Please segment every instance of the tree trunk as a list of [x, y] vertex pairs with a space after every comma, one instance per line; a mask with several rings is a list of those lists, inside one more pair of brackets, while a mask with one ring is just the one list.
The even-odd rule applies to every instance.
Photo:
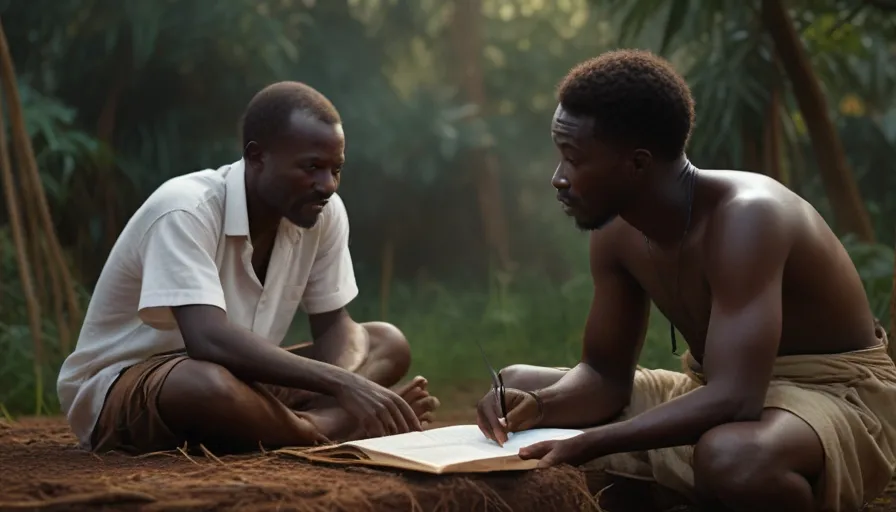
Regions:
[[[0, 108], [0, 172], [2, 179], [4, 193], [14, 244], [23, 294], [25, 298], [30, 330], [33, 346], [33, 360], [36, 388], [36, 399], [35, 414], [40, 414], [43, 401], [43, 378], [44, 352], [42, 334], [40, 305], [34, 289], [26, 246], [28, 242], [25, 238], [22, 223], [20, 206], [8, 148], [4, 118]], [[6, 96], [7, 104], [12, 103], [13, 99]]]
[[[60, 244], [56, 235], [45, 193], [38, 171], [35, 157], [25, 125], [23, 112], [16, 82], [16, 75], [2, 23], [0, 23], [0, 79], [8, 107], [14, 146], [23, 182], [28, 182], [28, 190], [34, 195], [25, 199], [35, 203], [40, 219], [49, 259], [59, 272], [68, 305], [70, 327], [80, 320], [80, 310], [73, 281]], [[59, 328], [65, 330], [66, 326], [60, 325]], [[36, 262], [40, 255], [34, 255]]]
[[741, 165], [744, 169], [753, 172], [760, 173], [764, 172], [762, 168], [759, 145], [754, 134], [754, 130], [744, 122], [741, 131], [741, 144], [742, 148]]
[[[122, 97], [130, 82], [133, 70], [133, 55], [132, 40], [130, 32], [126, 32], [120, 40], [115, 54], [116, 72], [115, 79], [106, 95], [106, 99], [97, 120], [97, 139], [107, 144], [110, 148], [114, 147], [113, 140], [117, 119], [118, 108]], [[105, 236], [106, 252], [111, 250], [119, 234], [117, 209], [117, 197], [114, 184], [110, 178], [113, 164], [108, 163], [106, 168], [99, 169], [98, 174], [102, 179], [97, 188], [104, 197], [105, 215]]]
[[[481, 60], [482, 45], [481, 24], [481, 0], [455, 0], [451, 32], [458, 80], [464, 95], [468, 101], [478, 107], [480, 117], [487, 104]], [[499, 162], [494, 153], [488, 148], [476, 148], [470, 155], [486, 245], [497, 260], [499, 268], [506, 271], [513, 269], [507, 225], [503, 207], [499, 173]]]
[[774, 43], [777, 54], [793, 88], [794, 94], [807, 127], [811, 140], [822, 180], [839, 228], [844, 232], [855, 233], [862, 241], [873, 242], [875, 237], [868, 213], [863, 203], [840, 139], [830, 116], [826, 99], [791, 19], [781, 0], [762, 0], [762, 20]]

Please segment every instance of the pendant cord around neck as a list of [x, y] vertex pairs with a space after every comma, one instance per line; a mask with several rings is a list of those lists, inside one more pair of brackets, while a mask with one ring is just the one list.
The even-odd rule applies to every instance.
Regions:
[[[692, 219], [693, 203], [698, 175], [695, 167], [688, 161], [685, 167], [681, 172], [685, 178], [690, 180], [688, 189], [686, 221], [684, 230], [679, 244], [676, 265], [676, 294], [681, 301], [680, 285], [682, 250], [691, 226]], [[670, 330], [670, 334], [673, 354], [678, 356], [677, 349], [676, 329], [673, 321], [669, 318]], [[643, 235], [648, 247], [648, 254], [652, 261], [651, 243], [647, 236]], [[662, 286], [665, 287], [664, 282], [657, 269], [658, 277]]]

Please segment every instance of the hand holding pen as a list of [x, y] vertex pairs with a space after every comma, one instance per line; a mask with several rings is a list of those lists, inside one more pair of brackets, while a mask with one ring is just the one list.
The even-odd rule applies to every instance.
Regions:
[[543, 415], [543, 409], [542, 404], [536, 393], [505, 387], [502, 377], [490, 364], [481, 345], [477, 342], [490, 374], [492, 382], [492, 389], [479, 401], [477, 409], [477, 422], [480, 429], [485, 436], [503, 446], [508, 438], [508, 433], [529, 429], [537, 425]]

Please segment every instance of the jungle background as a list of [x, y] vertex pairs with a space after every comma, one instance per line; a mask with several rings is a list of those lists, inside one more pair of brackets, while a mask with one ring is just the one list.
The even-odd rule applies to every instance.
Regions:
[[[403, 328], [414, 349], [413, 373], [428, 376], [433, 392], [443, 397], [479, 395], [489, 378], [474, 341], [481, 341], [495, 367], [517, 362], [568, 366], [576, 362], [592, 290], [587, 267], [587, 236], [575, 228], [556, 203], [549, 180], [559, 158], [548, 135], [556, 85], [573, 64], [619, 46], [650, 49], [670, 59], [686, 77], [697, 101], [697, 124], [688, 153], [699, 168], [741, 168], [773, 176], [810, 201], [838, 231], [859, 269], [876, 315], [889, 327], [896, 193], [896, 1], [883, 0], [0, 0], [0, 92], [4, 105], [0, 129], [0, 167], [3, 192], [0, 211], [0, 412], [8, 416], [58, 413], [55, 380], [59, 364], [73, 348], [92, 287], [119, 232], [140, 203], [166, 179], [198, 169], [215, 168], [239, 159], [238, 119], [254, 92], [276, 80], [303, 80], [329, 96], [343, 115], [347, 140], [347, 162], [340, 190], [352, 223], [351, 249], [362, 294], [348, 309], [358, 321], [385, 319]], [[677, 369], [669, 344], [667, 322], [654, 310], [641, 364]], [[305, 318], [297, 317], [291, 337], [295, 343], [309, 337]]]

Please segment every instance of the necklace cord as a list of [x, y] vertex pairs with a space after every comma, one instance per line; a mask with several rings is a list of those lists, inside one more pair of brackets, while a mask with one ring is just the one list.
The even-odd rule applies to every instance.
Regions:
[[[692, 220], [693, 207], [697, 178], [697, 169], [688, 161], [682, 171], [690, 180], [687, 201], [687, 209], [686, 222], [682, 237], [679, 243], [677, 260], [676, 261], [676, 294], [682, 303], [680, 282], [681, 276], [681, 259], [684, 244], [690, 229]], [[673, 355], [680, 356], [677, 352], [677, 342], [674, 323], [671, 319], [669, 319], [672, 350]], [[653, 261], [652, 250], [649, 238], [645, 235], [643, 235], [647, 245], [649, 258]], [[665, 288], [662, 278], [654, 262], [654, 267], [662, 287]]]

